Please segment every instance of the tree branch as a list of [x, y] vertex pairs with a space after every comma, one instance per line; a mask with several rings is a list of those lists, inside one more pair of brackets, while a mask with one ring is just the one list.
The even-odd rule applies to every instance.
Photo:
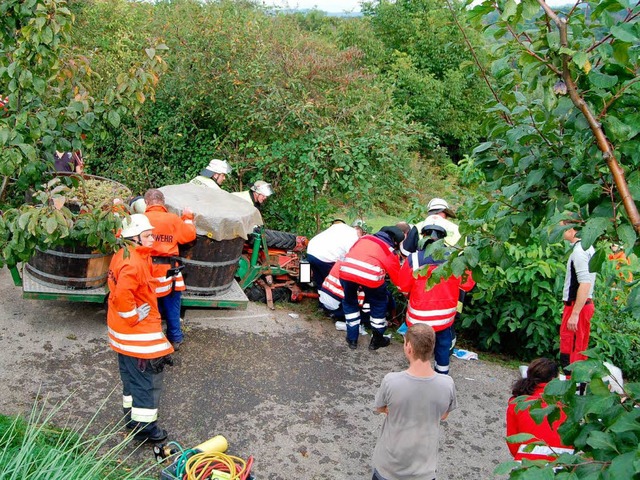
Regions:
[[[591, 111], [585, 100], [579, 95], [577, 86], [571, 75], [569, 67], [569, 55], [562, 53], [562, 76], [571, 99], [574, 104], [582, 113], [596, 139], [597, 144], [610, 170], [630, 221], [636, 232], [640, 233], [640, 215], [631, 194], [623, 171], [616, 158], [611, 145], [600, 123]], [[547, 5], [545, 0], [537, 0], [545, 12], [554, 22], [560, 33], [560, 43], [562, 47], [568, 48], [568, 42], [567, 23], [565, 19], [560, 17]]]

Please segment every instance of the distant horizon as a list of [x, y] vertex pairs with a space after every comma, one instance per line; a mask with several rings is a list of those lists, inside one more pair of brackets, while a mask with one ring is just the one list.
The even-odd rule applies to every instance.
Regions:
[[[273, 6], [288, 10], [311, 10], [316, 9], [328, 13], [361, 13], [360, 5], [363, 0], [261, 0], [262, 4], [268, 7]], [[573, 4], [576, 2], [569, 0], [547, 0], [548, 5], [555, 7]]]

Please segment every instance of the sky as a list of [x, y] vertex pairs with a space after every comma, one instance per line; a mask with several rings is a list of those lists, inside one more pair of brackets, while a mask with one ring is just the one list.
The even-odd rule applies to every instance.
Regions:
[[[323, 11], [336, 13], [347, 12], [360, 12], [360, 0], [262, 0], [265, 5], [273, 5], [286, 8], [297, 9], [309, 9], [316, 8]], [[547, 3], [552, 6], [562, 5], [573, 2], [571, 0], [547, 0]]]

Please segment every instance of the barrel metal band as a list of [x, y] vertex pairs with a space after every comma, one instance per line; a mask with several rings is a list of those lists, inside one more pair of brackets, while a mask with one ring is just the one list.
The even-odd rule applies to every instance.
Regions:
[[28, 263], [24, 265], [30, 272], [52, 280], [56, 280], [70, 282], [85, 283], [99, 281], [103, 281], [107, 278], [107, 274], [102, 275], [97, 277], [69, 277], [53, 275], [48, 273], [43, 272], [39, 270]]
[[209, 267], [213, 266], [217, 267], [234, 265], [238, 263], [239, 259], [230, 260], [222, 262], [208, 262], [188, 259], [181, 257], [176, 257], [186, 265], [191, 264], [198, 266]]
[[63, 257], [67, 258], [84, 259], [100, 258], [109, 257], [111, 254], [95, 253], [70, 253], [53, 250], [42, 250], [38, 248], [36, 249], [40, 252], [55, 256]]

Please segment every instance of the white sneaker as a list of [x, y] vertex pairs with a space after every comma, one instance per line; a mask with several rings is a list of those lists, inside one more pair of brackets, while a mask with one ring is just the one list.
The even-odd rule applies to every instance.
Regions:
[[364, 325], [361, 324], [359, 327], [359, 331], [361, 336], [368, 335], [368, 333], [365, 328]]
[[336, 320], [335, 325], [336, 330], [341, 331], [346, 331], [347, 329], [346, 322], [338, 321], [337, 322]]

